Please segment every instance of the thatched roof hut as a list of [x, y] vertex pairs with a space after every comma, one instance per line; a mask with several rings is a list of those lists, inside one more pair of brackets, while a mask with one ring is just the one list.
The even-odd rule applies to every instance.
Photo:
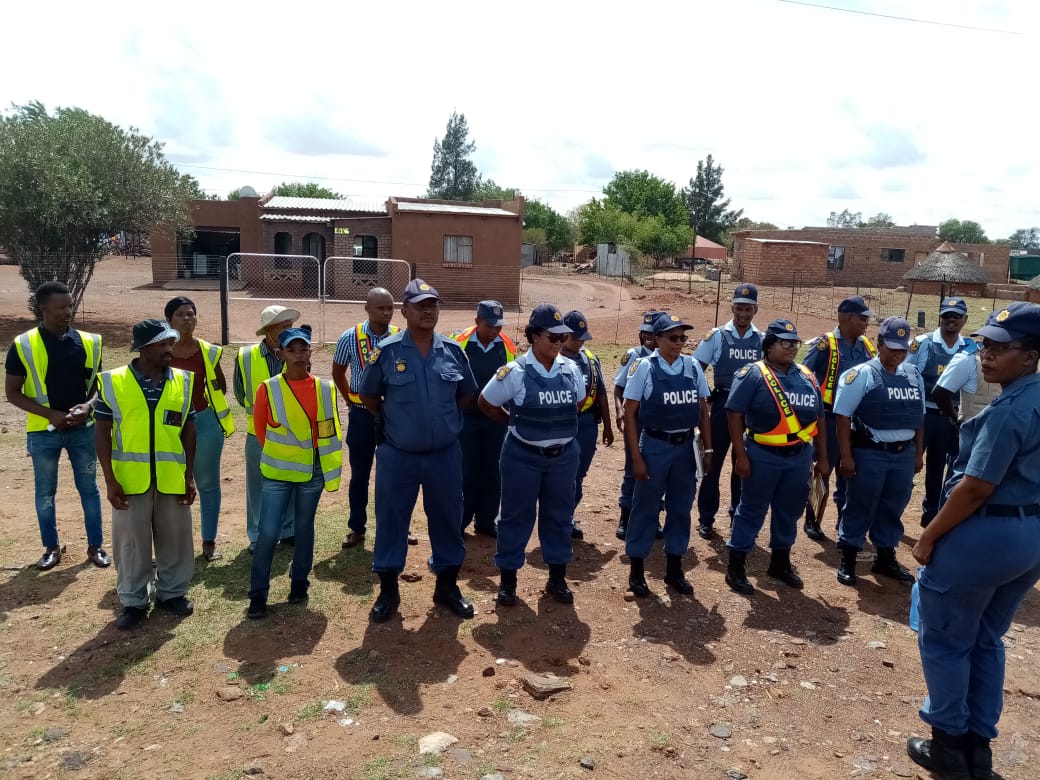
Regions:
[[906, 273], [902, 278], [915, 282], [936, 282], [949, 285], [955, 285], [961, 292], [966, 285], [980, 285], [984, 288], [991, 281], [989, 275], [979, 266], [969, 261], [965, 255], [956, 251], [949, 242], [944, 242], [921, 263]]

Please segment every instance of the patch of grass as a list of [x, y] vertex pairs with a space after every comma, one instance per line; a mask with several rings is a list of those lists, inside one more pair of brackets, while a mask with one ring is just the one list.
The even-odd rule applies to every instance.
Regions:
[[660, 732], [653, 732], [650, 737], [650, 742], [652, 749], [661, 750], [667, 747], [671, 744], [671, 739], [667, 734]]
[[511, 709], [513, 705], [509, 700], [500, 698], [494, 701], [491, 706], [493, 710], [499, 713], [504, 713]]
[[380, 756], [368, 762], [361, 767], [358, 780], [396, 780], [404, 775], [395, 767], [392, 757], [388, 756]]
[[547, 729], [556, 728], [563, 725], [564, 721], [560, 718], [554, 717], [544, 717], [541, 721], [541, 727]]
[[145, 730], [145, 723], [139, 722], [121, 722], [110, 727], [110, 732], [117, 737], [131, 737], [141, 735]]
[[356, 715], [365, 707], [369, 704], [372, 692], [376, 688], [376, 684], [369, 682], [352, 686], [351, 691], [344, 698], [347, 708], [351, 713]]
[[193, 704], [195, 700], [195, 696], [193, 691], [187, 688], [181, 688], [175, 701], [183, 705]]
[[415, 736], [401, 734], [403, 735], [395, 735], [392, 739], [393, 743], [398, 746], [407, 750], [411, 750], [417, 748], [418, 744], [418, 740]]
[[242, 777], [246, 776], [244, 771], [239, 769], [234, 769], [218, 774], [211, 774], [206, 776], [206, 780], [237, 780]]
[[515, 726], [508, 736], [509, 742], [523, 742], [527, 737], [527, 733], [525, 728], [521, 726]]
[[427, 754], [424, 758], [424, 766], [429, 767], [440, 767], [441, 763], [441, 758], [439, 755], [431, 754]]
[[295, 716], [295, 720], [301, 723], [321, 717], [323, 710], [322, 702], [318, 701], [309, 703], [300, 709]]

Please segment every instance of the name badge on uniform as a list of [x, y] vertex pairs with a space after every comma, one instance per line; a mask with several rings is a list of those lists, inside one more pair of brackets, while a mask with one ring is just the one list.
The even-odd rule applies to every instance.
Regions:
[[164, 410], [163, 423], [165, 425], [180, 427], [183, 423], [183, 414], [181, 411], [168, 409]]
[[335, 435], [335, 421], [332, 417], [326, 419], [318, 420], [316, 424], [318, 438], [333, 438]]

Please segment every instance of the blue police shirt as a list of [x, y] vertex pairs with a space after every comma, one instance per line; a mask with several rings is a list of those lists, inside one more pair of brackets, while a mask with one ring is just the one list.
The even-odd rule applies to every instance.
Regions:
[[[749, 430], [753, 433], [765, 434], [774, 429], [782, 419], [772, 392], [758, 367], [752, 364], [738, 370], [725, 405], [726, 410], [743, 413]], [[820, 417], [823, 408], [820, 393], [813, 381], [801, 371], [798, 363], [793, 363], [785, 373], [770, 366], [770, 370], [775, 374], [801, 426], [805, 427]]]
[[[926, 375], [928, 363], [934, 351], [939, 352], [938, 359], [939, 366], [935, 384], [941, 379], [953, 357], [963, 352], [972, 355], [977, 351], [976, 345], [972, 339], [960, 336], [952, 348], [946, 345], [941, 333], [941, 328], [934, 331], [917, 336], [912, 344], [905, 361], [915, 366], [922, 375]], [[929, 393], [925, 400], [927, 408], [938, 408]], [[926, 377], [926, 391], [930, 380]]]
[[[585, 382], [580, 369], [575, 362], [561, 355], [556, 357], [550, 369], [546, 370], [529, 350], [525, 354], [507, 364], [484, 387], [481, 394], [488, 403], [497, 407], [505, 407], [510, 404], [522, 405], [526, 397], [526, 389], [524, 379], [525, 371], [533, 370], [545, 378], [554, 378], [562, 372], [567, 376], [574, 389], [576, 405], [585, 399]], [[573, 437], [558, 438], [542, 440], [528, 440], [518, 435], [514, 426], [509, 426], [509, 433], [518, 439], [539, 447], [551, 447], [569, 442]]]
[[653, 352], [641, 346], [628, 349], [625, 356], [623, 357], [614, 381], [614, 386], [624, 389], [628, 380], [632, 361], [649, 356]]
[[[691, 356], [680, 355], [674, 363], [669, 364], [656, 349], [651, 355], [659, 357], [658, 365], [665, 373], [675, 376], [682, 374], [696, 382], [698, 398], [707, 398], [710, 394], [707, 380], [700, 366]], [[629, 366], [627, 383], [624, 388], [623, 399], [628, 400], [641, 401], [648, 399], [653, 391], [653, 373], [649, 360], [641, 360]], [[664, 428], [668, 433], [688, 431], [688, 427]]]
[[460, 345], [438, 333], [434, 334], [433, 343], [425, 359], [416, 346], [410, 332], [406, 330], [383, 340], [379, 349], [371, 354], [359, 388], [359, 395], [383, 397], [382, 414], [387, 443], [403, 451], [421, 453], [443, 449], [456, 442], [462, 427], [462, 413], [456, 400], [459, 395], [475, 394], [478, 389], [467, 359]]
[[[854, 418], [857, 410], [866, 394], [883, 383], [879, 373], [885, 371], [879, 360], [875, 358], [865, 364], [843, 372], [838, 382], [834, 407], [834, 414]], [[901, 442], [913, 438], [917, 429], [877, 429], [864, 425], [876, 442]], [[896, 375], [905, 377], [919, 388], [921, 415], [924, 415], [924, 380], [915, 367], [904, 362], [897, 367]]]
[[[744, 365], [762, 359], [761, 345], [764, 334], [752, 323], [744, 337], [740, 336], [732, 320], [720, 328], [713, 328], [694, 350], [693, 357], [703, 365], [715, 367], [714, 382], [716, 388], [727, 389], [731, 386], [734, 373]], [[745, 352], [743, 356], [725, 355], [727, 335], [735, 344], [735, 348], [729, 351]], [[732, 365], [732, 371], [727, 370]]]
[[[977, 415], [961, 426], [959, 450], [952, 469], [952, 474], [944, 488], [944, 499], [965, 474], [993, 484], [997, 487], [987, 502], [1020, 506], [1040, 503], [1040, 482], [1036, 465], [1040, 462], [1040, 373], [1019, 378], [1005, 389]], [[1037, 518], [1027, 518], [1034, 523]]]
[[951, 360], [936, 382], [936, 387], [940, 387], [952, 393], [964, 392], [969, 394], [978, 392], [978, 358], [974, 352], [959, 352]]

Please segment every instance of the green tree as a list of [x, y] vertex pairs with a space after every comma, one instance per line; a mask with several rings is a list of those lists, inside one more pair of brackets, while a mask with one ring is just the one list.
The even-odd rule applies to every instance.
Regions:
[[718, 242], [724, 245], [728, 250], [732, 250], [735, 233], [748, 230], [777, 230], [778, 226], [769, 222], [761, 222], [750, 219], [752, 218], [742, 216], [736, 221], [732, 227], [723, 233], [722, 240]]
[[895, 227], [895, 223], [890, 215], [880, 211], [879, 213], [860, 223], [857, 227], [864, 228], [888, 228]]
[[1040, 228], [1036, 227], [1021, 229], [1016, 230], [1007, 240], [1007, 244], [1013, 249], [1032, 251], [1040, 250]]
[[687, 225], [688, 219], [685, 204], [672, 183], [664, 180], [644, 170], [632, 170], [615, 173], [614, 179], [603, 188], [606, 205], [615, 207], [623, 212], [640, 217], [659, 216], [663, 218], [665, 224], [672, 226]]
[[427, 197], [440, 199], [469, 201], [474, 198], [480, 178], [477, 168], [470, 158], [476, 147], [475, 143], [469, 140], [469, 130], [464, 114], [453, 112], [447, 123], [446, 131], [443, 141], [437, 138], [434, 143], [432, 164]]
[[486, 179], [480, 178], [472, 194], [471, 199], [476, 201], [497, 199], [502, 200], [510, 200], [516, 197], [519, 193], [518, 189], [501, 187], [492, 179]]
[[938, 238], [944, 241], [966, 244], [985, 244], [990, 242], [980, 224], [974, 221], [951, 218], [941, 223], [938, 227]]
[[861, 227], [862, 221], [862, 212], [850, 212], [847, 208], [839, 213], [832, 211], [827, 219], [827, 226], [834, 228], [854, 228]]
[[272, 189], [271, 194], [275, 196], [311, 198], [336, 199], [343, 199], [343, 195], [315, 182], [283, 182]]
[[662, 216], [653, 215], [638, 218], [632, 235], [628, 237], [628, 242], [642, 255], [652, 257], [658, 268], [661, 263], [682, 254], [687, 250], [693, 239], [692, 229], [685, 225], [669, 225]]
[[730, 199], [724, 197], [724, 186], [722, 182], [723, 169], [713, 161], [710, 153], [706, 159], [698, 162], [696, 176], [690, 179], [689, 187], [682, 190], [681, 196], [688, 214], [688, 222], [695, 234], [715, 242], [723, 242], [726, 233], [742, 218], [743, 210], [729, 210]]
[[574, 242], [574, 235], [571, 223], [564, 217], [549, 206], [538, 199], [533, 198], [525, 201], [524, 228], [539, 229], [544, 230], [545, 238], [544, 242], [552, 253], [559, 252], [572, 247]]
[[579, 208], [577, 216], [579, 241], [584, 244], [614, 243], [623, 245], [639, 253], [653, 258], [656, 264], [681, 254], [690, 244], [693, 237], [691, 229], [685, 224], [669, 224], [665, 217], [657, 214], [651, 215], [634, 214], [623, 211], [615, 204], [593, 199]]
[[[108, 236], [120, 231], [143, 235], [162, 224], [177, 229], [190, 228], [190, 201], [199, 184], [191, 177], [180, 173], [163, 156], [162, 145], [133, 129], [125, 130], [79, 108], [59, 108], [50, 114], [41, 102], [32, 102], [0, 114], [0, 242], [19, 265], [31, 291], [47, 280], [59, 280], [68, 285], [77, 311]], [[33, 296], [29, 298], [30, 310], [39, 315]]]

